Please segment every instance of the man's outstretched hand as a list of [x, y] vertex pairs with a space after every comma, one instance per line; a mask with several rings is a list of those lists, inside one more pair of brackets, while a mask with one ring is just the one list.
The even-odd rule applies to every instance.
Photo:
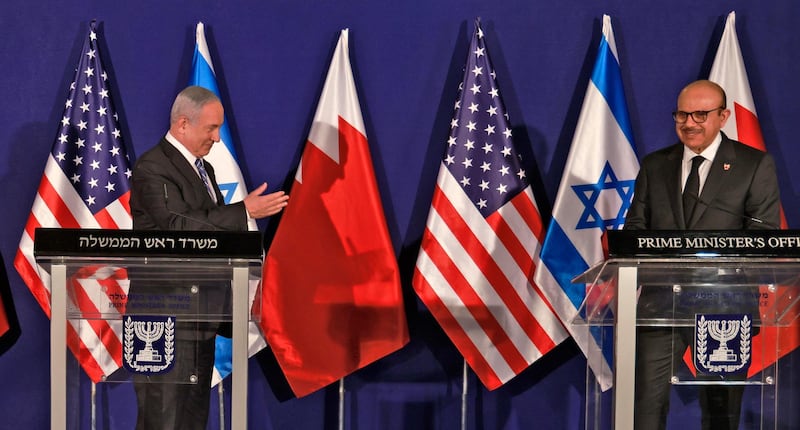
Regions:
[[267, 188], [267, 182], [261, 185], [246, 196], [243, 201], [249, 216], [256, 219], [267, 217], [275, 214], [281, 211], [288, 203], [289, 196], [283, 191], [278, 191], [268, 194], [263, 194]]

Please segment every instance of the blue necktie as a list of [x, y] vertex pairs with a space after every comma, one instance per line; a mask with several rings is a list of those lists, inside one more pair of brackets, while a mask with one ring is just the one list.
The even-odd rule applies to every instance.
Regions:
[[216, 196], [212, 186], [211, 185], [209, 177], [206, 170], [203, 161], [200, 157], [195, 160], [195, 164], [197, 168], [201, 178], [204, 183], [206, 187], [207, 191], [213, 200], [216, 201]]

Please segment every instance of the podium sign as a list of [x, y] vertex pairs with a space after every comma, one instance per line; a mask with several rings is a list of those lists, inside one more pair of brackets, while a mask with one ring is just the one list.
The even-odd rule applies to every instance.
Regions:
[[[591, 268], [572, 282], [586, 284], [587, 295], [571, 324], [588, 326], [600, 345], [613, 345], [614, 386], [610, 395], [601, 391], [593, 375], [587, 377], [586, 429], [608, 428], [608, 411], [612, 409], [613, 429], [633, 429], [636, 336], [638, 330], [662, 330], [691, 346], [672, 357], [671, 384], [689, 387], [704, 385], [746, 385], [760, 393], [759, 428], [778, 428], [777, 410], [779, 381], [776, 369], [779, 341], [777, 329], [795, 322], [800, 296], [800, 235], [795, 231], [700, 232], [661, 232], [609, 231], [608, 240], [611, 258]], [[695, 421], [700, 422], [699, 407]]]
[[[158, 375], [160, 383], [199, 384], [196, 369], [196, 355], [183, 351], [182, 345], [213, 338], [218, 331], [231, 332], [233, 340], [232, 407], [232, 428], [247, 429], [247, 358], [249, 320], [260, 316], [250, 314], [250, 300], [256, 293], [250, 281], [259, 279], [262, 259], [262, 241], [259, 232], [135, 231], [121, 230], [36, 229], [34, 251], [35, 259], [51, 274], [51, 429], [78, 428], [78, 423], [67, 416], [67, 411], [80, 410], [80, 382], [81, 362], [67, 359], [67, 344], [77, 351], [82, 360], [91, 360], [86, 370], [92, 378], [107, 383], [147, 382], [153, 375]], [[172, 371], [179, 359], [186, 371]], [[134, 404], [125, 407], [129, 410], [137, 409]], [[114, 412], [103, 410], [106, 415]]]

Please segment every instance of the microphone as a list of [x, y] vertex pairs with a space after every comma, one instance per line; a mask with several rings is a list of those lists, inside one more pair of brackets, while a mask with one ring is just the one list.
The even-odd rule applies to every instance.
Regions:
[[175, 212], [169, 209], [168, 202], [169, 198], [168, 197], [167, 184], [165, 183], [163, 184], [164, 190], [164, 198], [165, 206], [168, 212], [173, 215], [180, 217], [193, 222], [205, 225], [211, 227], [215, 231], [223, 231], [227, 230], [205, 220], [200, 219], [187, 215]]
[[733, 216], [740, 217], [745, 219], [756, 224], [760, 224], [768, 228], [773, 229], [780, 229], [780, 226], [775, 225], [759, 218], [750, 216], [742, 213], [735, 212], [731, 210], [726, 208], [706, 201], [696, 194], [692, 192], [687, 194], [694, 200], [699, 203], [703, 204], [706, 208], [718, 210]]

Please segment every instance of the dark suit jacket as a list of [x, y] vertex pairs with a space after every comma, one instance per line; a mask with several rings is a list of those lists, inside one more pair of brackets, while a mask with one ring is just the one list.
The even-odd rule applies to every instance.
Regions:
[[217, 203], [208, 195], [204, 183], [194, 169], [178, 150], [163, 137], [158, 144], [143, 154], [136, 162], [132, 177], [131, 208], [134, 230], [228, 230], [243, 231], [247, 230], [247, 215], [243, 202], [225, 205], [216, 181], [213, 166], [206, 162], [205, 166], [217, 196]]
[[[780, 225], [780, 198], [774, 162], [770, 155], [728, 138], [723, 132], [721, 143], [706, 180], [692, 217], [687, 226], [683, 217], [681, 170], [683, 147], [681, 143], [657, 151], [645, 157], [636, 180], [633, 200], [628, 212], [624, 228], [628, 230], [639, 229], [662, 230], [730, 230], [753, 229], [777, 229]], [[759, 223], [751, 218], [763, 221]]]
[[[214, 170], [210, 163], [204, 163], [217, 197], [217, 203], [210, 197], [202, 180], [194, 169], [178, 150], [164, 138], [158, 144], [143, 154], [136, 162], [132, 176], [132, 186], [130, 203], [134, 230], [230, 230], [247, 231], [247, 215], [243, 202], [225, 205], [215, 178]], [[185, 292], [191, 286], [172, 280], [170, 274], [153, 274], [146, 268], [130, 267], [128, 272], [131, 283], [131, 291], [140, 294], [157, 294], [161, 296], [172, 294], [184, 294], [195, 297]], [[216, 314], [230, 310], [230, 298], [227, 284], [222, 286], [213, 284], [201, 297], [192, 302], [191, 313]], [[207, 323], [191, 326], [193, 332], [198, 333], [201, 338], [212, 338], [217, 332], [230, 337], [230, 324]], [[194, 334], [186, 334], [179, 332], [177, 337], [194, 337]], [[204, 285], [202, 280], [198, 280], [197, 284]], [[175, 312], [179, 318], [181, 312]]]
[[[774, 162], [770, 155], [728, 138], [723, 133], [721, 143], [711, 167], [692, 216], [688, 224], [684, 221], [681, 176], [681, 164], [684, 144], [679, 143], [657, 151], [645, 157], [636, 180], [633, 200], [627, 215], [624, 229], [629, 230], [716, 230], [777, 229], [780, 225], [780, 201]], [[718, 302], [710, 301], [679, 303], [679, 307], [692, 306], [696, 312], [752, 312], [757, 315], [757, 303], [747, 299], [748, 287], [744, 287], [741, 291], [729, 289], [730, 293], [739, 292], [746, 294], [735, 296], [743, 299]], [[665, 309], [670, 309], [673, 298], [670, 288], [646, 289], [642, 292], [638, 305], [639, 317], [646, 318], [662, 315]], [[692, 295], [687, 292], [681, 298], [689, 301]], [[764, 222], [759, 223], [753, 217]]]

